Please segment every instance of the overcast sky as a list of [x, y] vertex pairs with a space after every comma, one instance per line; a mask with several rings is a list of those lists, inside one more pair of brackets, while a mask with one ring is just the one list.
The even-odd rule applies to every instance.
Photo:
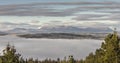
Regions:
[[116, 27], [120, 32], [120, 0], [0, 0], [0, 30], [7, 30], [15, 28], [41, 28], [43, 26], [56, 26], [60, 25], [65, 26], [69, 26], [86, 27], [105, 27], [113, 28]]

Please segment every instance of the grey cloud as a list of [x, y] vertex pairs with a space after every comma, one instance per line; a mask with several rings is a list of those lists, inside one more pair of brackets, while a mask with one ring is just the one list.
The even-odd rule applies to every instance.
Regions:
[[100, 5], [108, 5], [115, 4], [115, 5], [120, 3], [107, 1], [105, 2], [53, 2], [41, 3], [37, 3], [25, 4], [22, 5], [26, 5], [30, 6], [39, 5], [97, 5], [95, 4]]
[[35, 24], [40, 22], [41, 21], [33, 20], [29, 23], [31, 23]]
[[120, 9], [118, 8], [110, 10], [109, 9], [107, 10], [96, 10], [93, 12], [98, 12], [105, 13], [109, 13], [113, 14], [114, 13], [115, 14], [120, 13]]
[[72, 18], [73, 20], [82, 21], [91, 21], [104, 20], [108, 20], [119, 21], [120, 19], [120, 13], [118, 14], [113, 14], [103, 15], [91, 14], [83, 14], [85, 15], [81, 14], [78, 16], [74, 18]]
[[7, 25], [28, 25], [30, 24], [22, 23], [17, 23], [5, 22], [1, 22], [0, 24]]
[[[111, 9], [109, 10], [115, 9], [119, 9], [120, 11], [120, 7], [119, 3], [115, 2], [50, 2], [48, 3], [37, 3], [25, 4], [21, 4], [5, 5], [0, 5], [0, 15], [3, 16], [3, 15], [8, 16], [44, 16], [59, 17], [70, 16], [74, 16], [75, 14], [76, 13], [84, 11], [89, 11], [102, 10]], [[69, 6], [77, 6], [73, 8], [68, 8], [60, 10], [56, 7], [61, 5], [66, 7]], [[103, 12], [99, 11], [102, 13], [106, 13], [103, 11]], [[53, 8], [54, 6], [56, 8]], [[52, 5], [53, 7], [51, 7]]]
[[50, 23], [61, 23], [61, 21], [50, 21]]
[[120, 13], [116, 14], [113, 14], [112, 16], [112, 14], [107, 18], [106, 19], [118, 21], [120, 20]]
[[106, 14], [104, 13], [108, 14], [112, 14], [113, 12], [113, 14], [120, 13], [120, 5], [106, 5], [94, 6], [88, 5], [90, 6], [81, 6], [74, 8], [64, 10], [67, 12], [77, 13], [80, 12], [80, 13], [85, 12], [90, 12], [101, 13], [102, 15], [102, 13]]
[[102, 20], [102, 17], [108, 16], [109, 15], [105, 15], [95, 14], [81, 14], [77, 15], [77, 17], [71, 19], [74, 19], [72, 20], [83, 21], [87, 21], [98, 20]]
[[120, 22], [118, 21], [114, 21], [114, 23], [108, 23], [111, 21], [107, 21], [107, 23], [103, 22], [99, 22], [98, 20], [98, 22], [94, 21], [90, 22], [92, 21], [84, 21], [84, 23], [79, 25], [81, 27], [90, 27], [95, 28], [99, 29], [97, 28], [101, 29], [105, 29], [112, 28], [110, 29], [118, 28], [116, 29], [120, 30], [119, 28], [119, 24]]
[[20, 9], [9, 9], [8, 11], [8, 9], [4, 11], [4, 10], [0, 12], [0, 15], [4, 15], [13, 16], [67, 16], [71, 14], [72, 13], [66, 13], [58, 11], [56, 11], [53, 9], [42, 8], [40, 9], [33, 9], [35, 8], [27, 9], [28, 8], [24, 9], [18, 8]]
[[36, 29], [40, 26], [38, 25], [32, 25], [24, 23], [17, 23], [5, 22], [2, 22], [0, 23], [2, 27], [3, 26], [7, 28], [8, 29], [21, 28], [23, 28], [30, 29], [28, 28], [32, 29]]

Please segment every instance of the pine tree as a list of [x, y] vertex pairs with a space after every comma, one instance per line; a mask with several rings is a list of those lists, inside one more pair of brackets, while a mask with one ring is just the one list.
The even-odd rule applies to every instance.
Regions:
[[101, 46], [101, 48], [97, 49], [94, 55], [92, 54], [93, 53], [89, 54], [89, 57], [88, 55], [84, 61], [86, 63], [120, 63], [120, 39], [116, 31], [116, 29], [113, 34], [107, 34], [109, 35], [105, 37], [104, 41]]
[[75, 61], [72, 55], [70, 55], [68, 59], [68, 63], [75, 63]]
[[14, 46], [10, 46], [9, 43], [6, 48], [6, 49], [3, 50], [3, 56], [1, 58], [3, 63], [19, 63], [19, 60], [20, 54], [16, 54], [16, 48], [15, 50]]
[[104, 63], [120, 63], [120, 61], [118, 61], [120, 54], [119, 41], [120, 41], [116, 31], [115, 30], [113, 34], [109, 34], [105, 39], [105, 41], [102, 45], [102, 47], [101, 47], [105, 54], [104, 55]]

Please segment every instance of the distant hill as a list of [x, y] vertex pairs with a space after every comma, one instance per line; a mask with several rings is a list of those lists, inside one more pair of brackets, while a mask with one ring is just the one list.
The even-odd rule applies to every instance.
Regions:
[[0, 31], [0, 36], [7, 35], [8, 33]]
[[14, 29], [6, 31], [9, 33], [20, 34], [29, 34], [33, 33], [37, 33], [41, 32], [37, 29], [30, 29], [20, 28], [16, 28]]
[[68, 26], [57, 26], [55, 27], [43, 27], [39, 30], [42, 32], [51, 33], [101, 33], [99, 32], [104, 33], [112, 32], [112, 29], [108, 28], [94, 28], [90, 27], [84, 28], [80, 27]]
[[51, 27], [47, 26], [49, 27], [42, 27], [39, 29], [29, 29], [21, 28], [17, 28], [10, 30], [6, 31], [9, 33], [23, 34], [29, 34], [42, 33], [107, 33], [112, 32], [112, 29], [108, 28], [95, 28], [89, 27], [85, 28], [72, 26], [57, 26]]
[[109, 33], [101, 33], [87, 34], [79, 34], [65, 33], [43, 33], [39, 34], [27, 34], [21, 35], [17, 35], [18, 37], [27, 38], [44, 38], [57, 39], [102, 39]]
[[60, 39], [58, 38], [67, 39], [79, 39], [83, 38], [84, 40], [84, 38], [89, 39], [89, 38], [94, 39], [100, 39], [104, 38], [107, 33], [113, 32], [113, 30], [112, 29], [103, 27], [104, 28], [97, 28], [89, 27], [85, 28], [72, 26], [44, 26], [39, 29], [29, 29], [21, 28], [17, 28], [10, 30], [7, 31], [7, 33], [11, 34], [15, 34], [20, 37], [27, 38], [49, 38], [56, 39], [54, 38]]

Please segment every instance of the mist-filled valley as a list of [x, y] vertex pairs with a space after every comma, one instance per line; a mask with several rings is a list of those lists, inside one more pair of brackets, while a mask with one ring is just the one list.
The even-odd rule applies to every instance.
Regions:
[[4, 36], [0, 36], [0, 47], [1, 53], [2, 51], [9, 42], [12, 46], [13, 44], [17, 50], [17, 52], [18, 52], [25, 58], [31, 58], [29, 57], [43, 59], [50, 58], [54, 59], [58, 58], [62, 58], [61, 59], [65, 57], [63, 56], [75, 55], [73, 56], [77, 59], [81, 59], [86, 57], [90, 52], [94, 52], [96, 49], [100, 47], [101, 43], [103, 40], [87, 39], [50, 39], [44, 38], [40, 39], [32, 38], [25, 39], [27, 38], [22, 38], [15, 36], [11, 35], [8, 35]]

